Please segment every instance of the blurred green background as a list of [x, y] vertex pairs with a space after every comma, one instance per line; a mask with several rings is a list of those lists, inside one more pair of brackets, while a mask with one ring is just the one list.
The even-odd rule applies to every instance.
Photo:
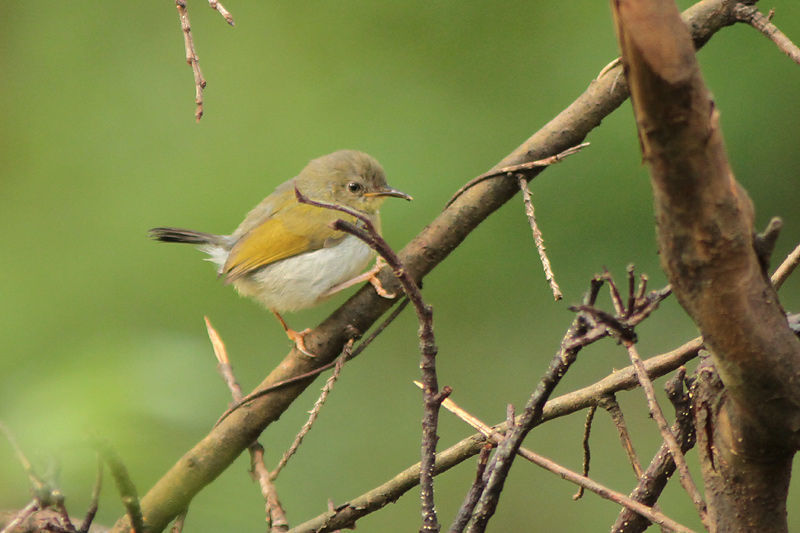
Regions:
[[[568, 104], [617, 53], [609, 9], [605, 2], [356, 2], [226, 2], [238, 22], [232, 29], [202, 1], [188, 2], [197, 48], [207, 81], [205, 118], [195, 124], [191, 70], [185, 63], [181, 32], [173, 2], [8, 2], [0, 22], [0, 140], [0, 218], [5, 249], [0, 259], [0, 415], [38, 466], [56, 462], [70, 511], [82, 515], [91, 491], [96, 459], [84, 440], [88, 432], [106, 437], [123, 457], [141, 494], [209, 429], [230, 399], [218, 374], [201, 317], [208, 315], [226, 342], [242, 387], [251, 390], [290, 347], [272, 316], [215, 280], [212, 268], [191, 248], [150, 243], [147, 228], [173, 225], [221, 233], [231, 231], [249, 209], [312, 158], [344, 147], [364, 150], [382, 161], [392, 185], [416, 196], [414, 203], [388, 202], [383, 211], [387, 240], [399, 249], [429, 222], [459, 185], [492, 166]], [[503, 420], [508, 402], [521, 406], [544, 370], [572, 316], [565, 308], [579, 299], [592, 275], [606, 266], [620, 278], [631, 261], [659, 287], [665, 282], [656, 255], [649, 183], [641, 161], [630, 106], [626, 103], [590, 135], [591, 147], [545, 173], [532, 184], [537, 214], [566, 302], [553, 304], [518, 197], [489, 219], [425, 280], [425, 296], [435, 309], [440, 383], [454, 387], [453, 399], [489, 423]], [[419, 459], [420, 393], [411, 383], [419, 374], [415, 318], [408, 311], [362, 357], [347, 366], [316, 426], [277, 483], [292, 525], [370, 489]], [[739, 25], [719, 32], [698, 56], [715, 95], [733, 167], [755, 202], [760, 227], [773, 215], [783, 215], [786, 226], [775, 255], [778, 261], [800, 238], [799, 69], [756, 31]], [[590, 494], [573, 503], [574, 487], [521, 461], [514, 469], [491, 527], [492, 531], [603, 531], [613, 522], [618, 509]], [[263, 531], [263, 503], [242, 458], [192, 502], [186, 532]], [[635, 481], [606, 414], [597, 413], [592, 476], [626, 493]], [[573, 468], [581, 468], [582, 413], [534, 430], [525, 444]], [[671, 299], [640, 329], [641, 353], [647, 356], [675, 347], [695, 335], [695, 328]], [[625, 352], [609, 340], [585, 351], [557, 393], [568, 392], [627, 364]], [[320, 380], [262, 437], [271, 467], [290, 443], [319, 392]], [[383, 511], [358, 521], [359, 531], [411, 531], [420, 524], [416, 489]], [[648, 462], [660, 441], [639, 390], [619, 395], [643, 461]], [[29, 497], [26, 479], [6, 442], [0, 439], [0, 508], [21, 508]], [[474, 476], [474, 459], [436, 479], [441, 522], [448, 525]], [[660, 503], [667, 514], [691, 527], [700, 527], [688, 498], [674, 482]], [[779, 0], [775, 20], [789, 36], [800, 39], [800, 5]], [[346, 298], [342, 295], [319, 308], [287, 316], [295, 329], [315, 325]], [[97, 520], [109, 525], [124, 511], [108, 479]], [[442, 449], [472, 432], [464, 424], [443, 413], [440, 432]], [[800, 281], [796, 276], [781, 289], [786, 308], [800, 310]], [[800, 505], [800, 491], [793, 489], [790, 508]]]

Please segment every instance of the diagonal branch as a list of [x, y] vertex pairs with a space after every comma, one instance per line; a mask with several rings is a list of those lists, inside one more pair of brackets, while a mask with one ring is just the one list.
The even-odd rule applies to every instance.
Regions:
[[[313, 379], [310, 375], [306, 380], [290, 384], [254, 400], [245, 411], [232, 413], [189, 451], [158, 481], [141, 500], [146, 522], [155, 530], [160, 530], [182, 511], [199, 491], [224, 471], [258, 436], [265, 428], [280, 416]], [[449, 255], [479, 224], [516, 194], [520, 188], [511, 180], [486, 180], [467, 190], [412, 240], [399, 255], [410, 276], [418, 282]], [[533, 161], [558, 153], [579, 143], [628, 97], [627, 85], [623, 79], [617, 79], [622, 70], [618, 65], [590, 84], [586, 91], [556, 117], [496, 165], [496, 169]], [[257, 389], [266, 389], [276, 383], [313, 370], [334, 360], [349, 337], [346, 325], [364, 332], [395, 303], [378, 296], [370, 287], [358, 292], [306, 337], [306, 346], [318, 356], [314, 362], [301, 357], [293, 350], [262, 382]], [[714, 33], [736, 21], [731, 11], [736, 2], [729, 0], [703, 0], [685, 11], [684, 19], [691, 29], [696, 46], [702, 46]], [[398, 287], [391, 274], [385, 272], [380, 278], [386, 288]], [[123, 516], [114, 527], [114, 532], [129, 531], [127, 519]]]
[[397, 255], [380, 235], [369, 217], [345, 206], [314, 201], [304, 196], [296, 187], [294, 191], [298, 202], [346, 213], [360, 221], [363, 227], [338, 219], [332, 225], [335, 229], [348, 233], [358, 238], [377, 252], [386, 262], [393, 272], [416, 311], [419, 323], [419, 343], [421, 355], [420, 368], [422, 372], [424, 413], [422, 423], [421, 465], [420, 478], [422, 509], [422, 520], [421, 533], [428, 532], [437, 533], [440, 529], [434, 501], [433, 471], [435, 463], [439, 409], [442, 401], [450, 394], [448, 386], [439, 392], [435, 361], [438, 350], [436, 346], [433, 328], [433, 310], [424, 301], [419, 287], [409, 274]]
[[738, 20], [750, 25], [775, 43], [778, 48], [797, 64], [800, 64], [800, 48], [795, 44], [771, 22], [770, 17], [766, 16], [759, 12], [755, 5], [741, 4], [736, 7], [735, 12]]

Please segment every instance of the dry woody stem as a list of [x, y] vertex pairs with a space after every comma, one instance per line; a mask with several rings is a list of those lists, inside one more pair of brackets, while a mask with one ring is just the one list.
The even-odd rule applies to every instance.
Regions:
[[294, 455], [316, 420], [328, 396], [332, 390], [341, 373], [342, 369], [350, 354], [352, 348], [353, 338], [346, 344], [342, 353], [336, 360], [333, 372], [326, 382], [309, 415], [308, 419], [299, 432], [290, 447], [284, 454], [270, 475], [271, 480], [275, 480], [281, 471], [286, 465], [291, 457]]
[[800, 48], [795, 44], [770, 21], [775, 11], [770, 11], [770, 16], [766, 16], [757, 10], [756, 5], [738, 4], [734, 11], [738, 20], [750, 25], [775, 43], [778, 48], [797, 64], [800, 64]]
[[[248, 448], [251, 461], [251, 473], [258, 483], [265, 502], [265, 508], [266, 520], [270, 529], [270, 533], [281, 533], [288, 530], [288, 523], [285, 512], [278, 498], [277, 491], [272, 481], [274, 479], [270, 474], [264, 463], [264, 448], [259, 442], [255, 441]], [[218, 362], [218, 370], [230, 391], [234, 402], [240, 401], [243, 396], [241, 388], [233, 372], [225, 345], [220, 336], [207, 317], [204, 317], [208, 335]]]
[[623, 338], [623, 344], [626, 348], [643, 390], [645, 392], [650, 413], [658, 426], [663, 438], [678, 469], [680, 482], [689, 495], [700, 517], [707, 529], [709, 528], [705, 502], [692, 478], [680, 445], [672, 431], [656, 399], [654, 387], [644, 367], [633, 342]]
[[436, 346], [433, 328], [433, 308], [424, 302], [418, 285], [412, 278], [398, 256], [380, 235], [369, 218], [358, 212], [343, 206], [313, 201], [304, 196], [301, 191], [295, 188], [295, 195], [299, 202], [323, 208], [341, 211], [354, 217], [361, 222], [361, 227], [339, 219], [332, 224], [334, 228], [356, 236], [372, 248], [386, 261], [414, 307], [419, 321], [419, 341], [421, 356], [420, 368], [422, 372], [424, 413], [422, 423], [422, 431], [420, 483], [422, 524], [419, 532], [438, 532], [440, 528], [434, 502], [434, 486], [433, 482], [436, 451], [438, 418], [440, 405], [450, 392], [447, 387], [439, 391], [435, 360], [438, 350]]
[[[692, 531], [659, 512], [628, 497], [621, 493], [612, 490], [584, 476], [570, 470], [524, 447], [520, 447], [516, 453], [531, 462], [569, 481], [597, 494], [601, 497], [619, 504], [640, 514], [669, 531], [688, 533]], [[472, 426], [493, 442], [499, 445], [506, 440], [507, 436], [501, 434], [495, 429], [485, 424], [456, 404], [452, 399], [448, 398], [443, 402], [442, 406]]]
[[[583, 456], [582, 476], [588, 476], [590, 469], [591, 456], [590, 441], [592, 423], [598, 406], [594, 405], [588, 409], [584, 425], [584, 431], [582, 440]], [[573, 495], [573, 500], [577, 500], [583, 497], [585, 489], [581, 485], [575, 495]]]
[[191, 26], [185, 0], [175, 0], [181, 26], [184, 37], [186, 60], [191, 67], [194, 75], [195, 91], [195, 102], [196, 106], [195, 117], [198, 122], [203, 117], [203, 91], [206, 86], [206, 81], [203, 76], [199, 64], [199, 59], [196, 52], [191, 30]]
[[528, 183], [524, 176], [520, 174], [518, 177], [518, 181], [522, 194], [526, 215], [528, 217], [534, 240], [546, 278], [550, 286], [555, 301], [562, 300], [563, 295], [555, 279], [549, 259], [547, 255], [542, 234], [537, 223]]
[[633, 445], [622, 411], [613, 394], [602, 397], [598, 404], [608, 412], [617, 430], [621, 444], [627, 455], [637, 480], [643, 475], [643, 470]]

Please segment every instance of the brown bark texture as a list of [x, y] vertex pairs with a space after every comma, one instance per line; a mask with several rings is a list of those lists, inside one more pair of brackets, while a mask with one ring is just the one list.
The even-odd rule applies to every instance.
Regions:
[[638, 129], [642, 152], [651, 174], [661, 260], [677, 298], [701, 330], [720, 381], [711, 380], [714, 369], [704, 369], [703, 392], [695, 404], [704, 480], [712, 530], [725, 531], [787, 531], [785, 502], [792, 458], [800, 437], [800, 340], [794, 335], [765, 270], [765, 262], [754, 228], [754, 208], [744, 189], [737, 183], [729, 165], [719, 124], [719, 114], [701, 76], [691, 36], [672, 0], [612, 0], [615, 22]]

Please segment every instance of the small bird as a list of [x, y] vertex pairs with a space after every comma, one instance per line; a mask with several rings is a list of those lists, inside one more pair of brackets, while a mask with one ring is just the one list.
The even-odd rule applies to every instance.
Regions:
[[217, 266], [218, 275], [227, 284], [232, 284], [241, 295], [255, 299], [274, 313], [289, 337], [303, 353], [313, 357], [306, 349], [303, 338], [309, 329], [299, 332], [288, 327], [280, 313], [313, 307], [337, 292], [355, 284], [369, 280], [381, 291], [376, 275], [381, 265], [361, 274], [375, 256], [375, 252], [357, 237], [333, 229], [330, 224], [339, 218], [357, 224], [356, 218], [345, 213], [298, 202], [295, 189], [311, 200], [348, 207], [368, 217], [380, 232], [379, 209], [387, 196], [411, 200], [412, 196], [388, 186], [383, 168], [374, 158], [362, 152], [351, 150], [342, 150], [314, 159], [295, 177], [280, 185], [251, 211], [231, 235], [220, 235], [169, 227], [158, 227], [150, 230], [150, 236], [158, 241], [196, 244]]

